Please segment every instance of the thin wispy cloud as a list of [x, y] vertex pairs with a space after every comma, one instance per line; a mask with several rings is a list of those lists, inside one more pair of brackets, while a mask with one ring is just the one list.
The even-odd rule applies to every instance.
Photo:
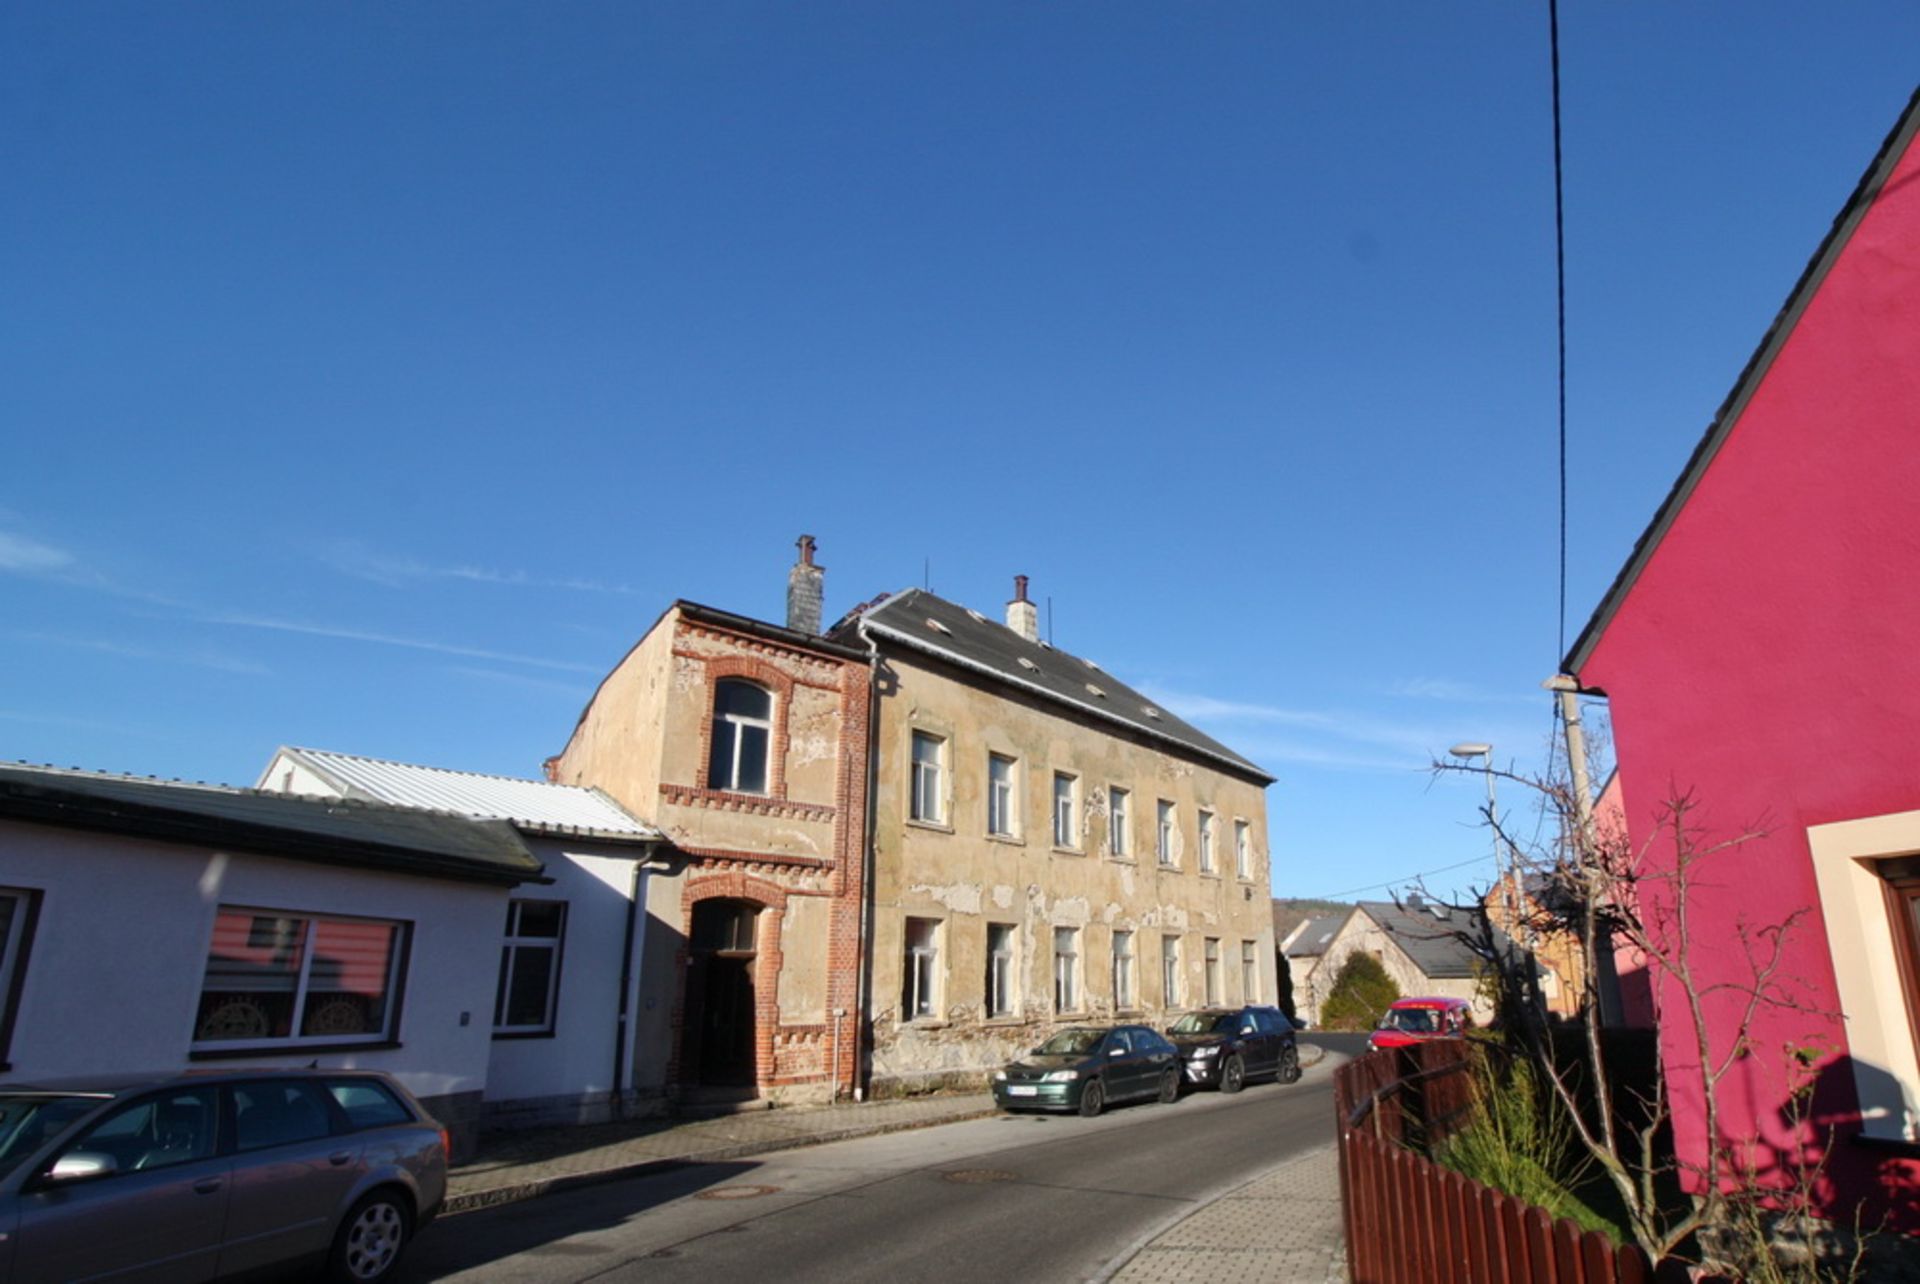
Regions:
[[1261, 727], [1282, 727], [1318, 733], [1355, 744], [1397, 751], [1425, 763], [1429, 748], [1443, 739], [1429, 730], [1397, 720], [1385, 720], [1338, 711], [1302, 709], [1251, 702], [1225, 700], [1204, 695], [1147, 687], [1144, 692], [1183, 718], [1199, 723]]
[[212, 613], [199, 617], [208, 623], [373, 644], [464, 658], [568, 672], [599, 674], [601, 670], [597, 666], [508, 653], [346, 627], [236, 613]]
[[1385, 693], [1393, 697], [1427, 701], [1465, 703], [1500, 703], [1521, 702], [1544, 705], [1544, 696], [1533, 693], [1513, 692], [1491, 693], [1466, 683], [1442, 678], [1411, 678], [1390, 684]]
[[450, 666], [447, 671], [452, 674], [477, 680], [584, 699], [592, 692], [591, 683], [576, 683], [468, 666]]
[[0, 635], [18, 641], [42, 644], [68, 650], [79, 650], [150, 662], [187, 665], [252, 676], [269, 676], [272, 670], [259, 662], [206, 649], [172, 650], [135, 645], [123, 641], [23, 630], [8, 630]]
[[69, 571], [77, 565], [77, 558], [69, 551], [17, 533], [0, 532], [0, 571], [16, 574], [47, 575]]
[[69, 728], [122, 737], [136, 737], [161, 741], [175, 741], [179, 739], [177, 735], [147, 727], [101, 719], [79, 716], [0, 708], [0, 721]]
[[455, 581], [486, 585], [622, 595], [631, 595], [637, 592], [633, 587], [580, 577], [537, 575], [529, 572], [467, 564], [440, 564], [379, 552], [357, 541], [338, 541], [320, 548], [318, 555], [322, 563], [343, 574], [390, 587], [404, 587], [434, 580]]

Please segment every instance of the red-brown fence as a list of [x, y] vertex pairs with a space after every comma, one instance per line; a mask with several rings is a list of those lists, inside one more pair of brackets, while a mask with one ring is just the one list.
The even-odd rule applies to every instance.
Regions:
[[1433, 1147], [1473, 1120], [1479, 1050], [1466, 1040], [1441, 1040], [1363, 1056], [1336, 1071], [1335, 1096], [1340, 1142], [1340, 1171], [1351, 1284], [1644, 1284], [1687, 1279], [1686, 1267], [1670, 1260], [1657, 1271], [1637, 1245], [1616, 1246], [1611, 1240], [1440, 1167], [1428, 1157]]

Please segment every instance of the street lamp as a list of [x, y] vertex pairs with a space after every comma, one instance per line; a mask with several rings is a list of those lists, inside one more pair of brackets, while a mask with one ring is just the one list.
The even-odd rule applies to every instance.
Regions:
[[1495, 779], [1492, 767], [1492, 744], [1481, 742], [1464, 742], [1454, 745], [1449, 751], [1450, 756], [1470, 760], [1476, 758], [1482, 759], [1487, 788], [1489, 824], [1493, 832], [1493, 841], [1497, 872], [1504, 877], [1505, 871], [1501, 866], [1501, 853], [1500, 832], [1498, 823]]

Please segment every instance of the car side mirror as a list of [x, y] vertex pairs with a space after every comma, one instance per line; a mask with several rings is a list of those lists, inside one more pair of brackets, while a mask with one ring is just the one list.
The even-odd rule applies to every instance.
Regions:
[[1255, 1027], [1248, 1025], [1244, 1025], [1239, 1028], [1238, 1033], [1243, 1036], [1256, 1034]]
[[74, 1151], [63, 1154], [46, 1174], [46, 1181], [57, 1184], [65, 1184], [95, 1179], [116, 1174], [119, 1170], [116, 1158], [109, 1153]]
[[1109, 1049], [1108, 1055], [1111, 1057], [1117, 1057], [1125, 1055], [1126, 1049], [1119, 1047], [1114, 1047]]

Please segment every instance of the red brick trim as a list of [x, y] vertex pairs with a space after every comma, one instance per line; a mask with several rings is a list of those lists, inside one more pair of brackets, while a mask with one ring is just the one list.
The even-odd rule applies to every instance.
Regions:
[[[833, 862], [820, 858], [796, 855], [759, 853], [738, 850], [694, 847], [676, 843], [674, 850], [707, 861], [715, 861], [744, 866], [749, 874], [755, 872], [755, 867], [766, 867], [769, 873], [780, 873], [787, 869], [812, 871], [830, 868]], [[817, 891], [806, 894], [822, 894]]]
[[[762, 907], [756, 918], [756, 944], [754, 964], [754, 1055], [756, 1084], [771, 1084], [775, 1073], [775, 1038], [779, 1023], [778, 984], [784, 958], [781, 938], [788, 892], [775, 884], [737, 870], [697, 874], [687, 880], [682, 889], [682, 921], [690, 931], [694, 908], [699, 902], [717, 899], [741, 900]], [[672, 1018], [673, 1040], [669, 1078], [679, 1082], [683, 1065], [687, 983], [692, 951], [685, 938], [676, 952], [677, 992]]]
[[[701, 808], [820, 822], [831, 822], [837, 813], [835, 807], [787, 800], [782, 796], [763, 796], [664, 782], [659, 787], [660, 795], [669, 803]], [[710, 711], [702, 733], [702, 754], [709, 753], [712, 717]]]
[[720, 681], [732, 678], [744, 679], [766, 688], [771, 694], [771, 729], [769, 739], [768, 794], [761, 796], [695, 787], [700, 793], [720, 798], [784, 800], [786, 793], [785, 767], [789, 744], [789, 716], [794, 684], [792, 678], [769, 661], [753, 655], [730, 656], [692, 656], [703, 663], [707, 691], [705, 708], [702, 715], [696, 769], [701, 780], [707, 779], [711, 752], [714, 717], [714, 694]]
[[[761, 639], [711, 626], [683, 621], [681, 627], [683, 635], [719, 643], [746, 653], [784, 662], [800, 670], [798, 674], [792, 675], [792, 681], [830, 691], [838, 689], [837, 671], [848, 661], [826, 659], [803, 651], [774, 644]], [[673, 655], [706, 662], [714, 659], [711, 655], [675, 646]]]

